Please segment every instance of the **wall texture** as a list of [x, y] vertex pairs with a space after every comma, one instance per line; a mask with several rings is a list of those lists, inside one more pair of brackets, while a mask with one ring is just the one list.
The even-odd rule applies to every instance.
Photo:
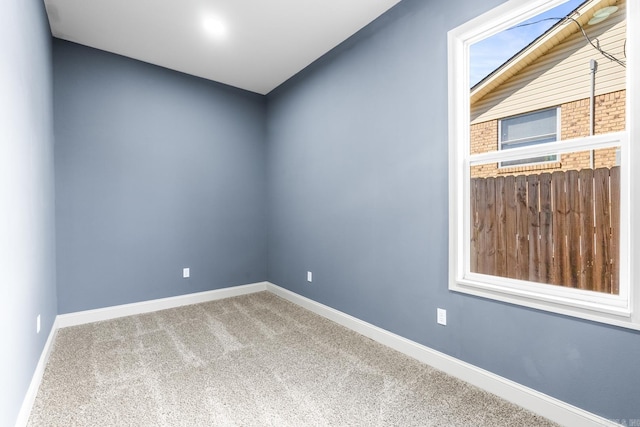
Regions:
[[[640, 369], [640, 334], [631, 331], [449, 292], [448, 282], [447, 57], [447, 31], [496, 5], [501, 1], [452, 0], [448, 2], [404, 0], [389, 12], [268, 96], [268, 278], [274, 283], [396, 333], [600, 415], [617, 419], [640, 419]], [[448, 327], [436, 325], [436, 306], [448, 309]], [[308, 269], [313, 272], [313, 283], [305, 282]]]
[[[265, 185], [265, 105], [263, 97], [208, 81], [60, 40], [53, 40], [54, 68], [56, 200], [58, 265], [58, 305], [60, 314], [262, 281], [266, 279]], [[191, 279], [182, 279], [182, 267], [191, 267]]]
[[[14, 425], [24, 397], [56, 315], [56, 291], [55, 274], [53, 120], [51, 74], [51, 38], [42, 0], [10, 0], [0, 2], [0, 273], [0, 335], [3, 340], [3, 350], [0, 354], [0, 426]], [[36, 335], [36, 317], [41, 314], [41, 333]]]

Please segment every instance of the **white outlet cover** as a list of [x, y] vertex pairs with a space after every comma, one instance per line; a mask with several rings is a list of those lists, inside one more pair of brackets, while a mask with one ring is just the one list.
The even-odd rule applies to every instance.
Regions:
[[446, 311], [445, 309], [437, 308], [437, 323], [441, 325], [446, 325], [447, 323], [447, 318]]
[[307, 280], [308, 282], [312, 282], [312, 273], [313, 272], [309, 271], [307, 273]]
[[41, 328], [41, 315], [39, 314], [37, 315], [36, 324], [36, 331], [39, 335]]
[[189, 278], [190, 276], [190, 268], [183, 268], [183, 278]]

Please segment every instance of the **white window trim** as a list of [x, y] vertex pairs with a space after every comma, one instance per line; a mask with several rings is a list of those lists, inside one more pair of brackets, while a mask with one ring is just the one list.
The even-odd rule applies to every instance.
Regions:
[[[556, 109], [556, 141], [561, 140], [561, 107], [553, 107], [545, 108], [540, 110], [532, 111], [512, 116], [505, 117], [498, 120], [498, 151], [503, 151], [502, 144], [502, 122], [511, 118], [531, 114], [535, 112]], [[560, 153], [550, 153], [550, 155], [554, 155], [556, 156], [555, 160], [535, 162], [525, 163], [514, 165], [507, 165], [503, 166], [501, 161], [498, 164], [499, 169], [509, 169], [516, 168], [537, 166], [541, 165], [557, 163], [561, 161]]]
[[[639, 31], [632, 25], [627, 25], [627, 52], [635, 52], [627, 58], [626, 131], [540, 145], [510, 149], [508, 154], [485, 153], [473, 155], [469, 153], [470, 126], [469, 79], [469, 49], [470, 45], [562, 3], [565, 0], [510, 0], [496, 8], [450, 31], [448, 35], [449, 67], [449, 289], [455, 291], [632, 329], [640, 330], [640, 284], [633, 280], [640, 278], [640, 226], [630, 220], [640, 215], [640, 184], [632, 187], [631, 183], [640, 183], [640, 166], [632, 169], [631, 165], [640, 165], [640, 147], [627, 141], [637, 141], [636, 123], [640, 123], [640, 115], [637, 108], [640, 103], [640, 91], [636, 86], [636, 79], [629, 77], [637, 74], [640, 44]], [[620, 275], [621, 295], [617, 296], [472, 273], [469, 267], [470, 220], [468, 222], [470, 166], [545, 152], [567, 153], [577, 148], [581, 150], [608, 146], [618, 144], [625, 155], [621, 155], [621, 246]], [[640, 22], [640, 3], [629, 0], [626, 6], [627, 22]]]

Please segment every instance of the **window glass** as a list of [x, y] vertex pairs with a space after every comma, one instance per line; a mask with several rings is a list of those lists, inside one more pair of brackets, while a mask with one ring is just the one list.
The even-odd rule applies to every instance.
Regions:
[[[505, 149], [528, 146], [538, 144], [542, 144], [556, 141], [558, 125], [557, 120], [557, 109], [553, 108], [547, 110], [539, 111], [500, 120], [500, 148]], [[547, 162], [553, 162], [558, 160], [558, 156], [554, 154], [551, 155], [501, 162], [500, 166], [504, 167], [517, 165]]]
[[[619, 147], [602, 150], [566, 153], [566, 157], [583, 163], [585, 167], [561, 171], [525, 174], [470, 179], [470, 272], [612, 294], [619, 294], [620, 236], [620, 167], [616, 165], [616, 157]], [[591, 158], [604, 167], [590, 168]]]
[[501, 136], [502, 148], [524, 145], [528, 145], [547, 142], [551, 142], [556, 140], [557, 121], [556, 108], [535, 112], [501, 120]]

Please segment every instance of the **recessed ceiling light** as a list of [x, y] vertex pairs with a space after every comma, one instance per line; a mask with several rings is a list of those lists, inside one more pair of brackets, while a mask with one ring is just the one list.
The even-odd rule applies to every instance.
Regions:
[[202, 24], [204, 29], [207, 34], [216, 39], [221, 39], [226, 37], [227, 33], [227, 27], [225, 22], [220, 17], [213, 15], [208, 15], [203, 18]]

